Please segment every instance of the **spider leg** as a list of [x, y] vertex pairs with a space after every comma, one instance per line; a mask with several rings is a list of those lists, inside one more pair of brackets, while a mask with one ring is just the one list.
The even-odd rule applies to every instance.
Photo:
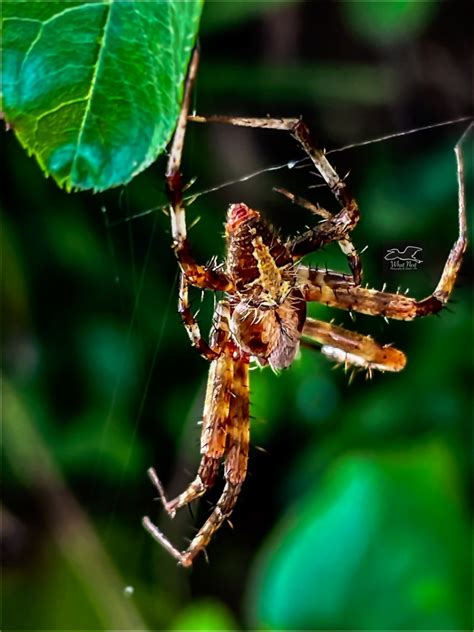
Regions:
[[313, 347], [317, 343], [321, 352], [327, 357], [346, 366], [350, 365], [368, 370], [369, 374], [373, 370], [398, 372], [403, 369], [406, 363], [406, 358], [402, 351], [388, 345], [381, 345], [371, 338], [333, 324], [307, 317], [303, 330], [302, 335], [310, 340], [302, 340], [303, 345]]
[[172, 236], [173, 242], [172, 246], [181, 268], [189, 284], [204, 289], [227, 291], [231, 288], [231, 283], [219, 266], [213, 265], [205, 266], [197, 263], [193, 257], [187, 236], [185, 205], [183, 199], [183, 188], [182, 177], [180, 172], [187, 124], [187, 120], [192, 90], [197, 73], [199, 61], [199, 53], [196, 47], [192, 57], [186, 82], [182, 107], [171, 146], [166, 171], [166, 178], [168, 195], [170, 202], [170, 212]]
[[325, 152], [317, 147], [311, 136], [309, 129], [303, 120], [295, 118], [244, 118], [224, 116], [191, 116], [187, 119], [196, 122], [215, 122], [239, 126], [280, 130], [288, 131], [299, 143], [307, 154], [342, 207], [340, 211], [311, 229], [292, 240], [289, 245], [290, 251], [295, 257], [299, 257], [319, 249], [324, 245], [333, 241], [339, 241], [346, 238], [347, 234], [355, 227], [359, 219], [359, 210], [356, 200], [350, 192], [346, 182], [340, 178], [326, 157]]
[[160, 544], [184, 566], [190, 566], [199, 552], [204, 551], [213, 535], [231, 515], [246, 476], [249, 446], [249, 413], [248, 360], [235, 361], [232, 397], [230, 404], [228, 430], [225, 445], [226, 458], [224, 474], [226, 482], [222, 493], [216, 505], [207, 520], [184, 551], [177, 550], [154, 524], [146, 516], [143, 520], [143, 525]]
[[172, 500], [167, 500], [163, 487], [153, 468], [148, 469], [149, 477], [158, 491], [164, 507], [170, 516], [174, 517], [177, 510], [193, 501], [205, 493], [215, 483], [221, 459], [224, 455], [225, 450], [233, 381], [234, 365], [231, 352], [226, 346], [229, 332], [228, 327], [228, 305], [222, 300], [218, 305], [216, 311], [216, 319], [211, 336], [211, 346], [210, 351], [215, 355], [210, 365], [207, 384], [203, 415], [201, 437], [201, 460], [196, 477], [184, 491]]
[[464, 173], [464, 163], [462, 153], [462, 144], [472, 127], [472, 123], [457, 143], [454, 149], [457, 167], [458, 191], [458, 236], [452, 247], [444, 266], [440, 279], [433, 293], [420, 301], [408, 296], [355, 286], [350, 276], [335, 272], [299, 267], [299, 285], [304, 297], [308, 301], [316, 301], [332, 306], [371, 315], [381, 315], [391, 319], [408, 320], [438, 312], [448, 301], [455, 283], [467, 245], [467, 228]]
[[241, 361], [235, 363], [234, 372], [234, 384], [230, 410], [229, 429], [227, 437], [226, 458], [224, 469], [225, 485], [222, 493], [215, 507], [205, 523], [182, 554], [182, 565], [187, 566], [192, 564], [193, 560], [199, 552], [204, 551], [215, 533], [230, 516], [240, 493], [242, 485], [246, 477], [249, 447], [249, 397], [248, 374], [248, 361]]
[[[356, 285], [361, 284], [362, 274], [362, 266], [360, 258], [350, 238], [347, 237], [338, 241], [341, 250], [348, 260], [349, 266], [352, 272], [353, 280]], [[275, 187], [274, 190], [287, 198], [293, 203], [306, 209], [316, 215], [319, 215], [325, 219], [329, 219], [333, 217], [331, 213], [318, 205], [314, 204], [305, 198], [291, 192], [284, 188], [279, 187]], [[297, 254], [298, 250], [293, 247], [292, 252], [293, 256], [297, 257], [304, 256]]]
[[198, 323], [191, 310], [188, 295], [189, 284], [183, 271], [180, 275], [180, 281], [178, 305], [178, 311], [181, 317], [184, 326], [192, 345], [197, 349], [201, 356], [210, 361], [214, 360], [219, 354], [219, 352], [210, 347], [202, 337]]
[[204, 494], [215, 482], [218, 473], [220, 462], [224, 454], [226, 439], [230, 397], [232, 381], [232, 362], [226, 353], [213, 361], [210, 366], [204, 411], [201, 438], [201, 460], [196, 477], [182, 493], [172, 500], [167, 500], [162, 486], [153, 469], [149, 470], [149, 474], [153, 483], [158, 490], [164, 507], [170, 516], [174, 517], [178, 509], [192, 502]]
[[[435, 291], [426, 298], [419, 300], [402, 294], [392, 293], [354, 285], [353, 281], [351, 276], [335, 272], [316, 269], [301, 268], [297, 271], [301, 279], [305, 274], [307, 280], [302, 282], [299, 286], [305, 300], [319, 302], [328, 306], [374, 316], [382, 316], [389, 319], [409, 321], [419, 317], [439, 312], [448, 301], [457, 273], [457, 268], [453, 267], [448, 259], [441, 279]], [[441, 283], [445, 278], [449, 284]]]

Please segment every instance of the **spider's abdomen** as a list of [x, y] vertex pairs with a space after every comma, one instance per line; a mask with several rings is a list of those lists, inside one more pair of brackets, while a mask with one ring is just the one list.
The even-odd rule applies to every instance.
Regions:
[[[243, 294], [248, 292], [258, 285], [265, 286], [265, 278], [269, 279], [273, 286], [278, 285], [278, 271], [292, 263], [292, 258], [287, 248], [262, 219], [259, 212], [253, 210], [242, 204], [233, 204], [229, 207], [226, 225], [227, 249], [227, 273], [232, 279], [238, 292]], [[267, 251], [267, 259], [277, 273], [272, 275], [269, 270], [270, 265], [263, 266], [259, 258], [258, 247]], [[258, 279], [262, 281], [259, 285]]]
[[232, 313], [230, 326], [233, 339], [242, 351], [258, 360], [260, 364], [269, 364], [275, 369], [288, 367], [292, 362], [299, 348], [299, 341], [306, 314], [306, 305], [302, 297], [295, 287], [295, 278], [292, 258], [288, 250], [267, 224], [261, 219], [260, 214], [244, 204], [234, 204], [229, 207], [226, 226], [227, 246], [227, 273], [232, 280], [236, 291], [230, 298]]
[[273, 309], [264, 310], [250, 306], [245, 302], [238, 303], [232, 311], [230, 326], [232, 337], [241, 350], [259, 361], [262, 366], [268, 364], [274, 369], [286, 368], [291, 365], [299, 349], [299, 343], [306, 316], [306, 303], [294, 290], [282, 304]]

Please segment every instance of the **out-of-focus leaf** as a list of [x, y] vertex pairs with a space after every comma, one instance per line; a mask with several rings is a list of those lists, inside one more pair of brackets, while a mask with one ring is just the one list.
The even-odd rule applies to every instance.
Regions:
[[405, 40], [415, 36], [428, 25], [438, 9], [439, 3], [434, 0], [424, 0], [420, 2], [409, 0], [392, 0], [388, 2], [348, 2], [340, 3], [340, 7], [344, 17], [352, 31], [369, 41], [379, 45], [387, 45], [401, 40]]
[[238, 626], [230, 613], [226, 607], [218, 601], [206, 600], [202, 600], [190, 604], [181, 612], [171, 625], [170, 630], [185, 630], [208, 631], [217, 630], [222, 631], [229, 630], [237, 630]]
[[149, 165], [164, 149], [176, 124], [187, 66], [197, 31], [203, 0], [153, 0], [146, 2], [112, 2], [5, 2], [3, 8], [3, 110], [7, 120], [26, 149], [35, 155], [42, 169], [62, 187], [102, 190], [125, 183]]
[[463, 629], [468, 626], [468, 578], [463, 575], [461, 562], [469, 546], [469, 535], [459, 498], [454, 466], [447, 451], [439, 444], [433, 443], [408, 451], [393, 452], [382, 456], [349, 456], [338, 462], [323, 483], [286, 517], [267, 545], [265, 558], [260, 560], [257, 577], [249, 595], [255, 624], [277, 629]]

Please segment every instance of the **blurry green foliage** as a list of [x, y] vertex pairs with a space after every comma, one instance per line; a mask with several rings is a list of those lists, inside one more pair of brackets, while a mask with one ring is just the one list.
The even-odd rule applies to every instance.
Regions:
[[379, 2], [342, 2], [341, 7], [343, 14], [351, 30], [362, 38], [374, 44], [385, 46], [389, 46], [398, 41], [407, 41], [429, 26], [431, 21], [438, 10], [440, 4], [439, 0], [391, 0]]
[[212, 90], [222, 98], [238, 95], [245, 99], [251, 93], [255, 93], [259, 99], [289, 107], [297, 98], [317, 102], [346, 102], [362, 104], [367, 106], [390, 102], [396, 90], [391, 73], [375, 67], [349, 61], [347, 64], [321, 64], [301, 65], [296, 68], [281, 66], [256, 68], [249, 76], [247, 65], [237, 61], [229, 62], [219, 60], [210, 62], [202, 61], [208, 68], [208, 73], [204, 74], [200, 82], [204, 84], [204, 89]]
[[298, 629], [345, 629], [349, 621], [354, 629], [466, 629], [469, 625], [469, 577], [466, 569], [462, 570], [462, 561], [469, 544], [469, 532], [460, 500], [461, 490], [455, 467], [447, 450], [438, 442], [432, 442], [405, 450], [389, 450], [376, 454], [347, 455], [331, 466], [324, 480], [294, 505], [275, 530], [262, 557], [249, 597], [255, 621], [269, 628]]
[[[74, 621], [75, 628], [126, 627], [143, 629], [144, 623], [138, 611], [124, 602], [120, 579], [113, 564], [77, 501], [69, 492], [59, 469], [51, 456], [49, 447], [39, 431], [27, 401], [10, 381], [2, 378], [1, 382], [4, 429], [2, 444], [6, 457], [4, 465], [8, 465], [15, 481], [19, 481], [39, 498], [43, 498], [45, 511], [44, 523], [34, 525], [36, 531], [46, 528], [50, 537], [43, 539], [41, 551], [30, 552], [32, 562], [41, 579], [36, 577], [30, 589], [25, 587], [23, 575], [14, 573], [6, 588], [2, 587], [2, 603], [5, 603], [4, 620], [11, 629], [36, 628], [38, 621], [45, 621], [50, 629], [68, 628]], [[13, 537], [28, 538], [28, 529], [18, 520], [12, 533], [6, 529], [3, 535], [6, 542]], [[28, 594], [31, 603], [27, 609], [20, 608], [15, 597], [21, 593]]]
[[205, 10], [205, 19], [203, 23], [202, 29], [205, 34], [215, 32], [237, 24], [244, 24], [256, 16], [275, 11], [292, 3], [295, 3], [301, 0], [273, 0], [269, 2], [265, 0], [244, 1], [238, 2], [234, 0], [220, 0], [218, 2], [212, 1], [206, 3]]
[[220, 602], [213, 600], [197, 600], [185, 607], [171, 624], [168, 630], [173, 630], [180, 631], [185, 630], [206, 632], [228, 630], [238, 630], [238, 627], [230, 612]]
[[184, 2], [153, 0], [146, 2], [86, 2], [5, 2], [3, 8], [2, 82], [4, 115], [24, 147], [36, 157], [43, 170], [65, 188], [102, 190], [125, 183], [149, 166], [164, 149], [174, 129], [179, 112], [185, 74], [197, 32], [203, 0], [188, 0]]

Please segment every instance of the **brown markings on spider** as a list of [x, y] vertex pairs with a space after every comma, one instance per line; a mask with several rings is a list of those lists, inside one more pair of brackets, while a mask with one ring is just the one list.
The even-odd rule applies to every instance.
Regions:
[[[174, 248], [181, 270], [179, 311], [192, 344], [210, 364], [202, 423], [201, 444], [201, 460], [196, 477], [182, 493], [172, 500], [167, 499], [162, 485], [154, 469], [150, 468], [149, 475], [168, 514], [173, 518], [179, 509], [203, 495], [215, 482], [223, 462], [224, 487], [218, 502], [187, 548], [180, 552], [146, 516], [143, 520], [144, 527], [182, 566], [190, 566], [197, 555], [205, 550], [214, 534], [231, 515], [246, 476], [249, 448], [249, 364], [255, 363], [278, 370], [290, 366], [301, 346], [318, 348], [326, 357], [344, 365], [367, 370], [369, 377], [373, 370], [397, 372], [404, 368], [406, 361], [404, 353], [388, 345], [381, 345], [370, 337], [306, 316], [306, 304], [313, 301], [345, 310], [406, 321], [437, 312], [446, 304], [452, 291], [467, 243], [464, 179], [461, 146], [465, 133], [455, 147], [459, 193], [458, 208], [459, 236], [452, 247], [435, 291], [423, 300], [360, 286], [362, 271], [359, 257], [350, 239], [350, 233], [360, 219], [358, 206], [345, 181], [340, 179], [323, 152], [314, 144], [306, 124], [300, 119], [246, 119], [227, 117], [188, 117], [199, 122], [217, 122], [261, 128], [288, 130], [308, 155], [339, 203], [341, 209], [335, 214], [285, 190], [279, 191], [295, 203], [304, 206], [323, 218], [315, 227], [285, 243], [276, 234], [257, 211], [242, 203], [229, 205], [225, 227], [227, 247], [224, 263], [201, 266], [194, 260], [187, 237], [180, 170], [192, 78], [187, 84], [183, 108], [171, 150], [167, 173], [171, 204], [170, 210]], [[224, 292], [224, 297], [218, 301], [208, 343], [202, 338], [198, 324], [191, 311], [188, 299], [188, 285], [205, 290]], [[331, 242], [337, 242], [348, 259], [351, 274], [309, 267], [301, 263], [302, 257]], [[195, 74], [197, 59], [195, 55], [189, 76]]]

